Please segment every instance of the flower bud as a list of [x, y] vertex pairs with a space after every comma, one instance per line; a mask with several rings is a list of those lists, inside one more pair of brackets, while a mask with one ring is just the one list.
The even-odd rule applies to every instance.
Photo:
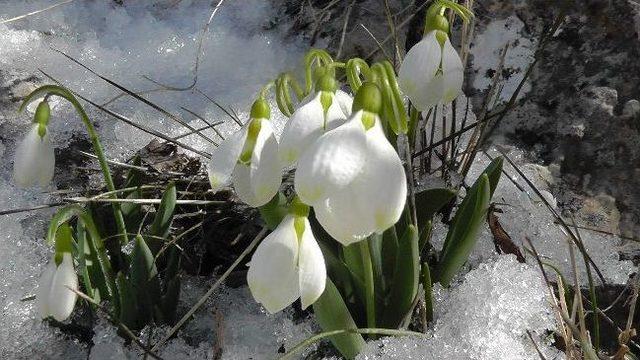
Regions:
[[[248, 126], [248, 132], [244, 147], [239, 159], [240, 162], [244, 164], [250, 164], [251, 159], [256, 142], [261, 129], [261, 125], [262, 118], [260, 117], [253, 118], [253, 114], [250, 124]], [[254, 113], [254, 110], [258, 101], [256, 101], [253, 106], [251, 112]], [[265, 110], [261, 109], [257, 111]]]
[[250, 114], [250, 119], [270, 119], [270, 107], [268, 103], [264, 98], [260, 97], [260, 98], [256, 99], [252, 106]]
[[50, 114], [50, 107], [47, 101], [43, 101], [41, 102], [40, 102], [36, 109], [33, 122], [36, 123], [40, 124], [45, 126], [48, 125]]
[[360, 110], [363, 110], [371, 113], [378, 114], [382, 107], [382, 96], [380, 90], [376, 84], [371, 82], [365, 82], [359, 89], [354, 99], [352, 112], [354, 113]]

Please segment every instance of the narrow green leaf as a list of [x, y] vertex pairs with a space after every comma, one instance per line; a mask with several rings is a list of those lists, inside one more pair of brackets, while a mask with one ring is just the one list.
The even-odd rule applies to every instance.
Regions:
[[158, 272], [154, 261], [154, 257], [142, 236], [138, 235], [135, 239], [135, 243], [131, 258], [131, 265], [129, 275], [139, 307], [139, 318], [146, 323], [150, 321], [153, 315], [152, 311], [155, 303], [160, 300], [160, 285], [158, 277]]
[[372, 266], [375, 282], [375, 287], [379, 293], [381, 290], [384, 294], [385, 284], [384, 274], [383, 267], [382, 253], [383, 235], [381, 234], [374, 234], [369, 237], [369, 249]]
[[168, 236], [174, 213], [177, 197], [175, 184], [170, 182], [163, 194], [159, 208], [158, 208], [153, 222], [151, 228], [151, 235], [158, 237], [166, 238]]
[[429, 266], [427, 262], [424, 262], [422, 266], [422, 283], [425, 294], [424, 295], [426, 313], [427, 321], [429, 322], [433, 320], [433, 292], [431, 275]]
[[455, 190], [444, 188], [434, 188], [422, 191], [415, 194], [416, 206], [416, 212], [418, 223], [418, 228], [422, 229], [428, 220], [429, 222], [436, 213], [446, 205], [450, 203], [457, 193]]
[[432, 220], [428, 220], [424, 225], [420, 233], [419, 240], [419, 254], [423, 254], [425, 247], [429, 242], [430, 236], [431, 238], [432, 226]]
[[489, 181], [487, 174], [483, 174], [477, 187], [472, 187], [462, 203], [455, 217], [455, 221], [449, 230], [445, 247], [441, 255], [438, 274], [438, 280], [444, 287], [448, 286], [455, 275], [465, 263], [474, 247], [479, 233], [485, 218], [491, 197]]
[[386, 294], [388, 286], [392, 282], [396, 266], [396, 260], [398, 249], [398, 245], [399, 241], [397, 235], [396, 226], [391, 227], [384, 232], [382, 238], [381, 252], [382, 254], [382, 263], [384, 282], [386, 287], [384, 293]]
[[487, 175], [490, 189], [490, 199], [498, 184], [501, 175], [503, 163], [503, 157], [498, 157], [493, 160], [476, 180], [467, 193], [467, 195], [459, 207], [457, 212], [452, 221], [448, 235], [443, 246], [441, 257], [446, 251], [449, 245], [452, 233], [451, 229], [456, 228], [456, 224], [459, 220], [464, 211], [460, 211], [468, 206], [464, 202], [474, 202], [473, 194], [475, 194], [480, 183], [483, 175]]
[[[313, 307], [317, 322], [324, 331], [351, 329], [357, 329], [356, 324], [351, 315], [340, 293], [331, 280], [327, 279], [325, 290], [318, 300], [313, 305]], [[355, 358], [366, 344], [363, 338], [360, 334], [343, 334], [330, 337], [331, 342], [345, 358], [350, 359]]]
[[410, 225], [405, 232], [399, 242], [396, 267], [389, 295], [389, 300], [382, 323], [383, 326], [389, 328], [397, 328], [397, 327], [410, 310], [418, 290], [420, 270], [418, 247], [418, 232], [414, 225]]
[[119, 272], [117, 275], [116, 283], [118, 290], [121, 307], [118, 318], [120, 322], [127, 326], [130, 329], [137, 330], [143, 327], [143, 321], [139, 316], [141, 313], [138, 308], [137, 300], [133, 288], [132, 283], [127, 279], [123, 273]]

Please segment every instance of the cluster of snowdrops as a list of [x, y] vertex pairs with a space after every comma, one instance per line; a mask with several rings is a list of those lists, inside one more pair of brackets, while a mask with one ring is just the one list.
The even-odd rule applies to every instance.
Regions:
[[[421, 264], [420, 255], [431, 231], [425, 210], [409, 203], [408, 183], [405, 165], [410, 159], [411, 138], [423, 113], [454, 100], [462, 90], [463, 70], [461, 59], [449, 40], [450, 31], [447, 10], [465, 21], [472, 15], [468, 9], [446, 0], [436, 1], [427, 11], [424, 38], [406, 54], [397, 73], [387, 60], [370, 65], [357, 57], [341, 63], [322, 50], [311, 50], [305, 58], [305, 80], [302, 86], [287, 72], [265, 86], [252, 105], [247, 123], [213, 150], [207, 169], [213, 193], [231, 184], [239, 198], [248, 205], [259, 208], [272, 232], [259, 244], [250, 261], [247, 281], [253, 297], [272, 313], [280, 311], [300, 298], [303, 310], [313, 304], [319, 324], [325, 329], [398, 328], [414, 306], [420, 282], [427, 293], [431, 283], [428, 263]], [[86, 292], [96, 303], [105, 298], [114, 304], [114, 315], [135, 329], [156, 318], [154, 309], [145, 319], [131, 320], [127, 303], [137, 298], [138, 306], [175, 307], [177, 292], [166, 285], [175, 279], [151, 283], [150, 279], [157, 276], [158, 249], [148, 245], [144, 236], [137, 236], [129, 263], [130, 272], [113, 274], [113, 256], [105, 246], [90, 214], [75, 205], [56, 214], [46, 239], [56, 248], [54, 258], [42, 275], [36, 297], [41, 316], [63, 321], [71, 315], [79, 292], [78, 269]], [[31, 130], [16, 150], [13, 179], [22, 186], [45, 185], [52, 180], [55, 161], [47, 127], [50, 115], [48, 97], [59, 96], [71, 102], [85, 122], [103, 171], [109, 192], [117, 193], [95, 131], [82, 107], [68, 90], [57, 86], [45, 86], [31, 93], [22, 106], [45, 96], [36, 109]], [[497, 181], [484, 174], [471, 188], [459, 210], [461, 224], [449, 234], [438, 265], [438, 280], [446, 285], [465, 261], [468, 246]], [[168, 236], [176, 188], [168, 188], [150, 232], [156, 236]], [[347, 357], [354, 357], [364, 343], [360, 334], [350, 333], [332, 337], [335, 346]], [[279, 110], [289, 118], [278, 142], [270, 121], [271, 110], [267, 97], [273, 89]], [[426, 196], [432, 213], [455, 197], [456, 191], [441, 189]], [[124, 245], [128, 243], [125, 209], [114, 202], [113, 215]], [[153, 305], [145, 294], [135, 294], [137, 287], [151, 290], [172, 301]], [[282, 189], [283, 174], [293, 177], [293, 189]], [[456, 252], [455, 236], [463, 239], [462, 256]], [[67, 223], [75, 216], [79, 220], [74, 232]], [[340, 79], [346, 79], [351, 94], [345, 91]]]

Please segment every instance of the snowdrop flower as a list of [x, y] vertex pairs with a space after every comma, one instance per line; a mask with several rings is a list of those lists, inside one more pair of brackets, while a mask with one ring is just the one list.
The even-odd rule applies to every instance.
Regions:
[[411, 48], [405, 57], [399, 71], [398, 82], [401, 89], [410, 99], [415, 107], [420, 111], [425, 111], [440, 103], [445, 104], [454, 100], [461, 92], [463, 81], [463, 67], [461, 59], [451, 44], [446, 32], [438, 30], [432, 30], [427, 33], [421, 41]]
[[270, 120], [270, 109], [268, 104], [262, 97], [254, 102], [251, 111], [250, 120], [247, 125], [224, 141], [214, 151], [207, 169], [210, 182], [214, 192], [227, 185], [232, 181], [237, 194], [241, 200], [253, 207], [258, 207], [267, 203], [277, 192], [281, 183], [281, 169], [278, 154], [278, 146]]
[[78, 280], [74, 269], [72, 256], [70, 252], [63, 252], [61, 261], [58, 266], [55, 261], [51, 261], [45, 269], [40, 279], [36, 297], [39, 314], [43, 319], [50, 316], [59, 321], [64, 321], [70, 316], [74, 308], [77, 297], [77, 294], [69, 289], [78, 290]]
[[22, 187], [29, 187], [37, 184], [44, 187], [52, 180], [54, 172], [55, 162], [54, 150], [50, 138], [49, 132], [47, 128], [49, 118], [50, 110], [48, 103], [44, 100], [37, 107], [33, 122], [29, 131], [23, 140], [21, 141], [16, 150], [14, 160], [13, 176], [16, 184]]
[[293, 114], [286, 124], [281, 137], [279, 147], [282, 166], [286, 167], [294, 164], [304, 149], [312, 143], [326, 131], [334, 128], [341, 124], [351, 113], [352, 99], [348, 94], [340, 90], [336, 90], [337, 84], [333, 75], [325, 74], [316, 83], [316, 92], [311, 94]]
[[251, 260], [247, 276], [248, 285], [253, 296], [260, 303], [271, 313], [279, 312], [300, 297], [303, 310], [315, 302], [323, 292], [326, 284], [326, 268], [322, 252], [313, 234], [307, 217], [308, 207], [299, 203], [298, 208], [304, 208], [302, 213], [296, 213], [287, 215], [271, 234], [266, 237], [257, 248]]
[[405, 172], [397, 153], [386, 137], [378, 115], [381, 105], [381, 96], [378, 87], [372, 83], [365, 83], [360, 88], [354, 102], [354, 113], [345, 124], [323, 135], [301, 156], [294, 181], [296, 192], [302, 201], [313, 206], [317, 219], [329, 234], [345, 246], [363, 239], [375, 232], [382, 232], [397, 222], [401, 215], [406, 201], [407, 188]]

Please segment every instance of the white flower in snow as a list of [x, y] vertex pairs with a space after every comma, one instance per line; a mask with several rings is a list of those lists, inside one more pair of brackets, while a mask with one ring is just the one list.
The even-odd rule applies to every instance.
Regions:
[[[343, 125], [321, 136], [300, 158], [294, 181], [296, 192], [302, 201], [313, 206], [319, 222], [331, 236], [345, 245], [361, 240], [375, 232], [382, 232], [397, 222], [401, 215], [406, 201], [407, 187], [404, 169], [396, 151], [386, 138], [378, 115], [379, 105], [365, 107], [358, 111]], [[376, 86], [372, 84], [363, 84], [355, 100], [357, 102], [361, 91], [375, 93], [379, 101], [380, 95]]]
[[258, 99], [254, 104], [251, 111], [251, 118], [248, 124], [239, 131], [226, 139], [213, 152], [207, 169], [210, 182], [214, 192], [227, 185], [232, 181], [237, 194], [241, 200], [253, 207], [262, 206], [274, 197], [281, 185], [281, 169], [278, 154], [278, 146], [269, 117], [269, 106], [264, 99]]
[[271, 234], [266, 237], [257, 248], [250, 262], [247, 277], [249, 287], [254, 298], [259, 302], [271, 313], [279, 312], [300, 297], [303, 310], [315, 302], [323, 292], [326, 284], [326, 269], [323, 254], [312, 232], [308, 219], [304, 216], [287, 215]]
[[451, 44], [449, 39], [443, 31], [434, 30], [427, 33], [422, 40], [411, 48], [405, 57], [399, 71], [398, 82], [401, 89], [411, 100], [414, 106], [421, 111], [425, 111], [438, 104], [445, 104], [451, 102], [460, 94], [463, 82], [463, 70], [462, 62], [458, 54]]
[[29, 187], [37, 184], [41, 186], [45, 186], [52, 180], [55, 166], [55, 158], [54, 151], [47, 126], [49, 112], [49, 108], [46, 102], [41, 102], [36, 111], [35, 118], [28, 133], [16, 148], [14, 159], [13, 177], [17, 185], [24, 187]]
[[50, 316], [59, 321], [64, 321], [70, 316], [74, 308], [77, 297], [77, 294], [69, 289], [78, 290], [78, 281], [73, 264], [73, 260], [70, 253], [65, 252], [62, 257], [62, 261], [58, 266], [54, 260], [50, 262], [45, 269], [40, 279], [36, 297], [39, 314], [43, 319]]
[[[326, 131], [330, 130], [342, 124], [344, 120], [350, 116], [352, 103], [353, 99], [346, 93], [340, 90], [336, 90], [330, 89], [336, 84], [328, 84], [329, 89], [323, 90], [319, 89], [303, 102], [293, 114], [286, 124], [280, 140], [280, 156], [283, 167], [293, 165], [306, 147], [312, 143]], [[329, 80], [336, 83], [332, 76]]]

